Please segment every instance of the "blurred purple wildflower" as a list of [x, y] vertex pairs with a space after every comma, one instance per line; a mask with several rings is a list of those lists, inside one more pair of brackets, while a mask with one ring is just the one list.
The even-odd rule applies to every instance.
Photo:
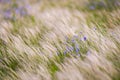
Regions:
[[75, 43], [76, 41], [77, 38], [78, 40], [78, 36], [76, 35], [74, 35], [71, 40], [72, 43]]
[[79, 53], [80, 50], [79, 45], [77, 42], [75, 45], [75, 49], [76, 53]]
[[120, 6], [120, 1], [116, 0], [118, 1], [115, 1], [115, 4], [114, 2], [115, 6]]
[[22, 10], [20, 14], [23, 16], [26, 16], [27, 14], [28, 13], [24, 10]]
[[78, 48], [76, 48], [76, 53], [79, 53], [80, 49]]
[[19, 14], [20, 12], [18, 8], [16, 8], [15, 11], [16, 14]]
[[66, 55], [67, 51], [66, 50], [62, 53], [65, 55]]
[[10, 3], [12, 1], [10, 0], [0, 0], [0, 3]]
[[95, 10], [95, 6], [92, 5], [88, 8], [91, 10]]
[[94, 26], [93, 30], [97, 30], [96, 26], [95, 28]]
[[104, 2], [100, 1], [99, 3], [98, 1], [98, 6], [102, 7], [106, 7], [105, 6]]
[[72, 38], [71, 42], [74, 43], [76, 42], [74, 38]]
[[82, 34], [82, 32], [78, 32], [81, 34]]
[[11, 19], [13, 17], [12, 14], [11, 10], [6, 10], [4, 13], [4, 18], [7, 19]]
[[27, 15], [27, 12], [24, 7], [18, 7], [20, 8], [15, 8], [15, 13], [17, 14], [21, 14], [19, 15], [23, 16]]
[[75, 38], [75, 39], [79, 37], [76, 35], [74, 35], [73, 38]]
[[25, 8], [29, 10], [32, 8], [30, 5], [26, 5]]
[[63, 52], [65, 56], [66, 53], [74, 51], [74, 48], [71, 46], [67, 46], [64, 52]]
[[84, 42], [85, 41], [88, 39], [84, 36], [83, 40], [84, 38]]
[[66, 48], [69, 50], [67, 51], [71, 52], [75, 49], [71, 46], [70, 46]]
[[87, 37], [85, 36], [81, 38], [80, 37], [80, 41], [86, 41], [87, 39]]

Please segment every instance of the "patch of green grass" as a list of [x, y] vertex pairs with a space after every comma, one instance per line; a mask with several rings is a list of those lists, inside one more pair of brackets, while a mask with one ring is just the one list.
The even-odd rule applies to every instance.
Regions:
[[29, 27], [37, 25], [36, 24], [36, 22], [34, 16], [28, 16], [24, 17], [23, 19], [23, 17], [20, 19], [16, 19], [15, 21], [11, 21], [11, 22], [13, 26], [13, 30], [12, 28], [11, 33], [15, 34], [19, 34], [20, 33], [19, 30], [24, 27]]
[[44, 40], [44, 35], [50, 31], [50, 30], [45, 27], [47, 26], [41, 25], [40, 32], [39, 32], [34, 36], [31, 35], [28, 40], [27, 37], [23, 34], [25, 33], [20, 33], [21, 36], [25, 44], [30, 46], [34, 46], [41, 47], [40, 41], [43, 40]]
[[86, 11], [92, 12], [97, 11], [103, 10], [110, 11], [110, 12], [116, 10], [120, 8], [119, 2], [120, 2], [119, 0], [89, 0], [88, 4], [87, 2], [84, 8], [83, 6], [83, 10]]
[[0, 73], [1, 77], [0, 78], [4, 78], [1, 80], [5, 80], [3, 79], [7, 76], [10, 76], [15, 78], [19, 77], [17, 76], [15, 71], [16, 71], [19, 65], [19, 63], [16, 58], [12, 57], [12, 54], [10, 58], [10, 56], [2, 58], [1, 61], [0, 69]]
[[[120, 51], [115, 51], [117, 52], [112, 54], [114, 55], [110, 57], [110, 59], [119, 72], [120, 72], [120, 54], [119, 53]], [[120, 48], [120, 43], [116, 42], [116, 44], [118, 48], [119, 50]], [[116, 54], [117, 54], [117, 55], [116, 56]]]
[[117, 75], [116, 73], [112, 79], [113, 80], [120, 80], [120, 74], [118, 73]]
[[6, 56], [6, 51], [7, 53], [6, 49], [7, 45], [6, 46], [5, 40], [4, 42], [1, 38], [0, 41], [0, 58], [4, 58], [2, 57]]
[[0, 79], [3, 80], [8, 76], [12, 77], [13, 78], [18, 78], [18, 77], [15, 72], [19, 66], [19, 62], [18, 59], [15, 58], [14, 55], [10, 54], [7, 50], [8, 47], [6, 43], [1, 39], [0, 40]]
[[116, 72], [112, 77], [112, 80], [120, 80], [120, 53], [119, 55], [120, 49], [120, 43], [119, 43], [114, 39], [113, 39], [115, 42], [118, 49], [118, 50], [113, 52], [111, 55], [107, 55], [107, 59], [111, 62], [113, 62], [111, 63], [115, 66], [113, 67], [117, 70], [117, 74]]
[[39, 33], [34, 37], [32, 37], [28, 40], [30, 41], [26, 41], [27, 43], [27, 44], [35, 46], [40, 46], [39, 41], [41, 40], [42, 36], [43, 35]]
[[54, 60], [53, 62], [50, 58], [49, 61], [47, 65], [48, 65], [48, 69], [50, 74], [51, 74], [52, 78], [52, 80], [56, 80], [55, 75], [56, 72], [60, 70], [59, 69]]
[[107, 33], [108, 27], [109, 29], [111, 25], [110, 25], [108, 21], [109, 21], [107, 17], [105, 16], [108, 16], [103, 13], [100, 13], [100, 14], [96, 12], [93, 13], [89, 13], [91, 14], [87, 16], [89, 17], [86, 18], [88, 26], [91, 26], [91, 23], [94, 24], [98, 31], [102, 33], [104, 35], [108, 34]]

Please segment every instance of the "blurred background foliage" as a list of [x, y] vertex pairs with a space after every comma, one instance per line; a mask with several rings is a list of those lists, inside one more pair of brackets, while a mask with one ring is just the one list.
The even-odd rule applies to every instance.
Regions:
[[42, 11], [42, 9], [44, 10], [45, 8], [56, 7], [54, 6], [59, 7], [59, 6], [61, 7], [65, 7], [71, 9], [76, 9], [86, 11], [94, 11], [98, 10], [98, 11], [102, 10], [106, 10], [110, 11], [120, 8], [120, 0], [83, 0], [85, 1], [81, 0], [0, 0], [0, 15], [1, 13], [0, 17], [5, 19], [8, 20], [13, 20], [13, 21], [19, 18], [23, 17], [30, 16], [30, 13], [27, 12], [31, 10], [30, 9], [31, 5], [38, 3], [42, 3], [40, 5]]

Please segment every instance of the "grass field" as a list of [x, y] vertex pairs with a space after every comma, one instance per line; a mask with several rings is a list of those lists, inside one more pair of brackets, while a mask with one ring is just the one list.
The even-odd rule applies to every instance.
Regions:
[[0, 0], [0, 80], [120, 80], [120, 0]]

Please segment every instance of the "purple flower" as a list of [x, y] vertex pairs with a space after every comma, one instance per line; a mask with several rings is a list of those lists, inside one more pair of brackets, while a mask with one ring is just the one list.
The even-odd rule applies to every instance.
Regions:
[[82, 32], [78, 32], [81, 34], [82, 34]]
[[84, 36], [83, 40], [84, 38], [84, 42], [85, 41], [88, 39]]
[[76, 53], [79, 53], [80, 50], [79, 45], [77, 42], [75, 45], [75, 49]]
[[67, 51], [66, 50], [62, 53], [65, 55], [66, 55]]
[[27, 15], [27, 11], [22, 7], [18, 7], [20, 8], [16, 8], [15, 11], [16, 14], [21, 14], [19, 15], [23, 16]]
[[63, 52], [65, 56], [68, 52], [71, 52], [75, 49], [71, 46], [67, 46], [64, 52]]
[[69, 49], [68, 50], [71, 52], [75, 49], [71, 46], [67, 48]]
[[120, 1], [115, 1], [115, 3], [113, 3], [117, 6], [120, 6]]
[[78, 48], [75, 49], [77, 54], [78, 52], [79, 54], [80, 49]]
[[105, 4], [104, 3], [100, 1], [98, 4], [98, 6], [103, 7], [105, 7]]
[[72, 43], [75, 43], [76, 42], [74, 38], [72, 38], [71, 42], [72, 40]]
[[20, 14], [23, 16], [27, 15], [27, 11], [26, 11], [23, 9]]
[[75, 43], [77, 38], [79, 37], [76, 35], [73, 36], [71, 41], [73, 42], [71, 43]]
[[4, 13], [4, 17], [7, 19], [11, 19], [13, 17], [12, 14], [11, 10], [6, 10]]
[[82, 38], [80, 38], [80, 41], [86, 41], [87, 39], [87, 37], [85, 36]]
[[70, 47], [67, 46], [66, 49], [67, 52], [70, 52]]
[[15, 10], [16, 15], [17, 14], [21, 13], [20, 12], [20, 11], [17, 7]]
[[78, 38], [78, 36], [76, 35], [74, 35], [73, 38]]
[[96, 26], [95, 28], [94, 26], [93, 30], [97, 30]]
[[12, 1], [10, 0], [0, 0], [1, 3], [10, 3]]
[[92, 5], [88, 8], [91, 10], [95, 10], [95, 6]]
[[29, 10], [32, 8], [30, 5], [26, 5], [25, 8]]

